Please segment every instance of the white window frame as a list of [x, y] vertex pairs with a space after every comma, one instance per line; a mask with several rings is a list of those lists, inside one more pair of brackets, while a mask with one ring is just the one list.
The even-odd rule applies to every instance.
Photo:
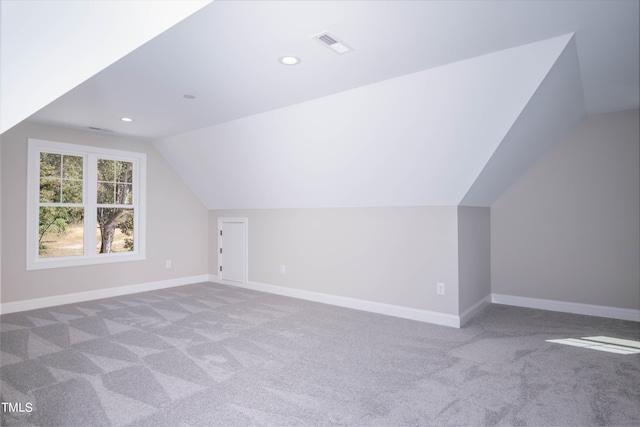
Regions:
[[[110, 263], [118, 262], [144, 260], [146, 256], [146, 154], [142, 153], [73, 144], [29, 138], [28, 142], [27, 193], [27, 270], [45, 269]], [[40, 258], [38, 240], [39, 232], [40, 152], [64, 154], [83, 157], [83, 202], [74, 206], [83, 207], [85, 211], [84, 218], [84, 254], [75, 256]], [[97, 158], [133, 162], [133, 202], [131, 206], [134, 210], [133, 251], [104, 254], [96, 253], [98, 241], [95, 231], [97, 227]]]

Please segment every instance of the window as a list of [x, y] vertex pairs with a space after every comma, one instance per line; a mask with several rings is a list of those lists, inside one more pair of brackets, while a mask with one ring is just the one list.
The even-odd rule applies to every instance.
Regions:
[[29, 139], [28, 152], [27, 269], [51, 268], [145, 259], [144, 220], [145, 216], [146, 154], [33, 139]]

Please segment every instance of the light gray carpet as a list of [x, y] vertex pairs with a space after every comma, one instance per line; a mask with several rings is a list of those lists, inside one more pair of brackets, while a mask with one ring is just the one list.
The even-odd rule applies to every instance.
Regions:
[[601, 335], [640, 340], [639, 323], [492, 305], [460, 330], [207, 283], [1, 316], [1, 402], [32, 403], [32, 412], [2, 412], [2, 425], [133, 425], [163, 426], [234, 425], [640, 425], [640, 356], [614, 354], [544, 342], [548, 339]]

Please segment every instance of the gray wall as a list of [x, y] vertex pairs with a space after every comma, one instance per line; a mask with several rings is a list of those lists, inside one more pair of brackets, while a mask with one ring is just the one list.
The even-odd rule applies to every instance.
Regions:
[[459, 274], [459, 310], [460, 314], [471, 308], [477, 303], [491, 294], [490, 228], [490, 209], [482, 207], [458, 207], [458, 252]]
[[[217, 218], [222, 217], [247, 217], [249, 221], [249, 281], [258, 282], [456, 315], [464, 312], [490, 293], [636, 309], [640, 308], [640, 222], [639, 110], [588, 117], [516, 182], [490, 209], [470, 207], [397, 207], [305, 209], [206, 210], [152, 145], [146, 142], [32, 123], [23, 123], [3, 134], [0, 146], [0, 206], [2, 303], [217, 272]], [[28, 137], [146, 152], [148, 156], [148, 183], [147, 260], [137, 262], [33, 271], [25, 270], [26, 142]], [[446, 282], [446, 295], [436, 295], [435, 282]], [[164, 269], [164, 259], [173, 259], [173, 269]], [[280, 274], [279, 265], [286, 264], [286, 274]]]
[[[207, 211], [154, 147], [147, 142], [76, 130], [25, 122], [16, 126], [2, 135], [1, 151], [2, 241], [2, 303], [66, 294], [208, 274], [208, 263]], [[141, 152], [147, 153], [147, 219], [146, 223], [147, 251], [147, 260], [89, 266], [26, 271], [26, 204], [27, 138], [35, 138]], [[172, 259], [172, 269], [165, 269], [165, 259]]]
[[[219, 217], [248, 217], [249, 281], [271, 284], [401, 306], [458, 315], [457, 207], [372, 207], [365, 208], [210, 210], [210, 253], [215, 255], [217, 246], [217, 223]], [[436, 294], [436, 282], [446, 283], [446, 294], [442, 296]], [[218, 271], [217, 257], [211, 256], [209, 269], [212, 274]], [[282, 264], [286, 265], [286, 274], [281, 275], [278, 267]]]
[[632, 309], [640, 309], [640, 173], [639, 161], [640, 155], [639, 110], [632, 110], [588, 117], [583, 121], [515, 183], [491, 208], [491, 272], [493, 293]]
[[4, 136], [0, 135], [0, 302], [3, 301], [2, 296], [2, 246], [1, 242], [3, 241], [2, 236], [2, 155], [3, 137]]

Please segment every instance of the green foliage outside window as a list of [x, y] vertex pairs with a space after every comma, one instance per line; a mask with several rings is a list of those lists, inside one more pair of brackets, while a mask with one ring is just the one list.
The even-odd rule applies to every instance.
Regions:
[[[81, 204], [83, 200], [83, 157], [51, 153], [40, 153], [40, 180], [39, 201], [43, 203], [56, 204], [56, 206], [39, 206], [39, 250], [40, 256], [51, 256], [47, 250], [47, 246], [44, 241], [45, 235], [55, 235], [60, 236], [65, 234], [70, 226], [82, 225], [84, 214], [84, 209], [80, 207], [64, 206], [65, 205]], [[76, 248], [63, 251], [62, 255], [82, 255], [82, 241], [79, 246], [74, 244]]]
[[[80, 156], [40, 152], [39, 217], [39, 257], [79, 255], [83, 255], [84, 228], [83, 187], [84, 159]], [[134, 250], [133, 232], [134, 228], [134, 210], [125, 206], [133, 206], [133, 162], [107, 159], [98, 159], [96, 163], [97, 169], [97, 194], [93, 195], [97, 203], [98, 254]], [[113, 243], [118, 234], [118, 245]]]
[[[97, 159], [97, 201], [98, 205], [97, 218], [100, 232], [98, 238], [100, 242], [99, 253], [109, 253], [113, 251], [113, 240], [117, 229], [125, 235], [123, 249], [129, 251], [134, 250], [133, 233], [133, 209], [124, 208], [119, 206], [133, 204], [133, 163], [124, 161], [104, 159]], [[119, 205], [117, 207], [103, 205]]]

